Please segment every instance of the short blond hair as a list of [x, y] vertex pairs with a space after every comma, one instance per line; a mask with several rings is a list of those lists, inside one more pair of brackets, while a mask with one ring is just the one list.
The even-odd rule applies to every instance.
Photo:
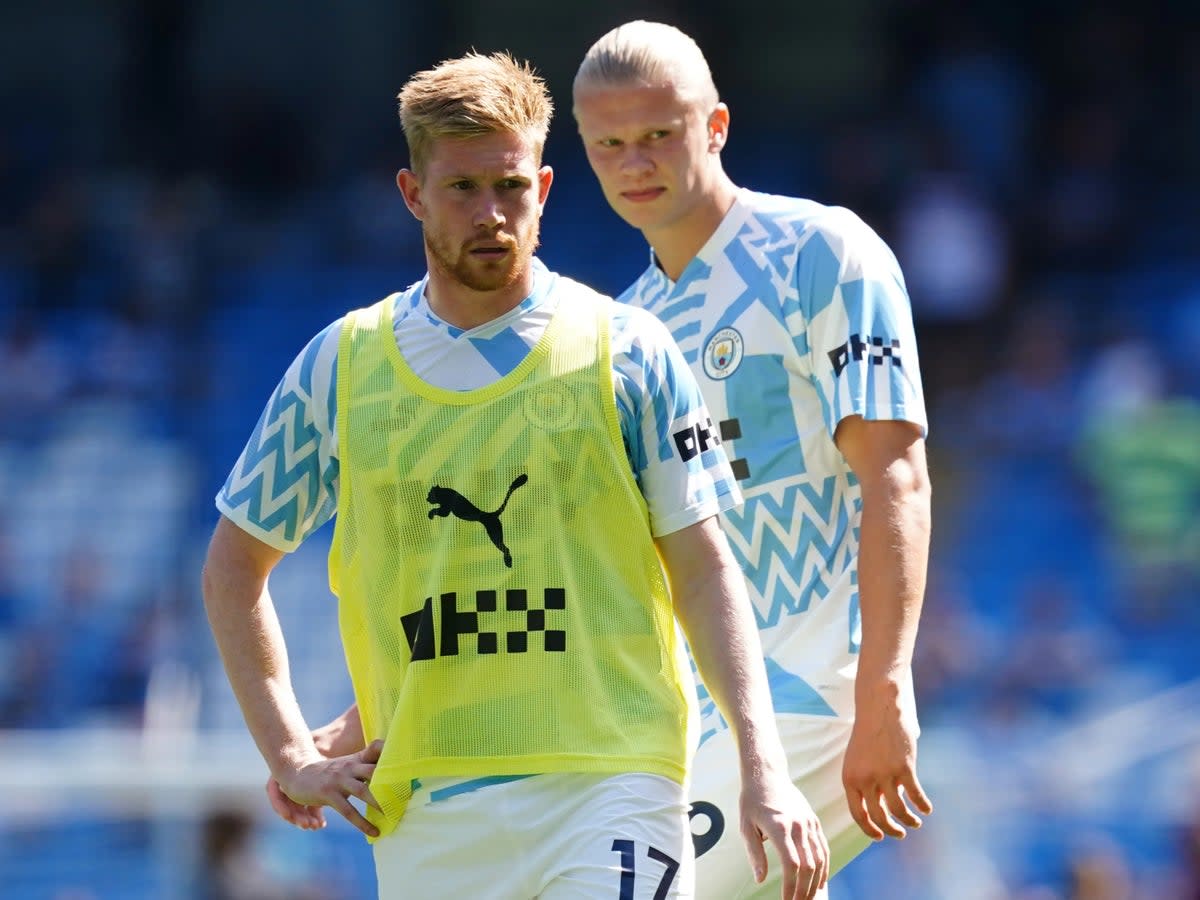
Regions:
[[694, 40], [678, 28], [663, 23], [635, 20], [616, 27], [599, 38], [585, 54], [574, 80], [575, 90], [585, 85], [620, 85], [641, 83], [651, 85], [674, 85], [681, 93], [707, 106], [715, 107], [719, 98], [707, 60]]
[[521, 133], [534, 144], [539, 165], [553, 111], [553, 105], [544, 81], [527, 62], [519, 62], [505, 51], [485, 55], [472, 51], [461, 57], [444, 61], [411, 77], [398, 95], [400, 120], [409, 150], [411, 168], [419, 175], [427, 161], [432, 142], [439, 138], [466, 138], [501, 132]]

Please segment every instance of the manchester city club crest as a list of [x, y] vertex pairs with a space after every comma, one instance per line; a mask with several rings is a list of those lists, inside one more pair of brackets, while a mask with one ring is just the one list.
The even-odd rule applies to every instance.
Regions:
[[743, 357], [743, 338], [735, 328], [725, 327], [715, 332], [706, 344], [703, 353], [703, 367], [706, 374], [714, 380], [721, 380], [730, 376], [739, 366]]
[[532, 425], [547, 431], [560, 431], [574, 426], [577, 412], [577, 405], [574, 397], [567, 388], [550, 382], [532, 391], [527, 392], [522, 402], [526, 418]]

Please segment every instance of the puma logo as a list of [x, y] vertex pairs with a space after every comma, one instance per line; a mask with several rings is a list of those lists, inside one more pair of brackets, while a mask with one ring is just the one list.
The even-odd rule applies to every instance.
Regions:
[[437, 516], [444, 517], [453, 515], [464, 521], [482, 523], [490, 540], [503, 555], [506, 567], [512, 568], [512, 556], [503, 539], [503, 528], [500, 517], [514, 491], [528, 481], [527, 475], [523, 473], [516, 477], [510, 486], [502, 503], [496, 510], [489, 512], [481, 510], [454, 489], [436, 485], [430, 488], [426, 501], [435, 506], [427, 512], [430, 520]]

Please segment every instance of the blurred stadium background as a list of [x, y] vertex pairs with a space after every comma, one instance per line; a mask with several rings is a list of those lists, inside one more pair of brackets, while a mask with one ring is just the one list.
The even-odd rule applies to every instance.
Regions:
[[[568, 91], [576, 62], [595, 36], [628, 17], [663, 18], [692, 32], [707, 52], [734, 123], [725, 161], [735, 181], [853, 207], [894, 246], [910, 281], [931, 413], [936, 525], [930, 584], [917, 657], [922, 772], [939, 810], [910, 841], [874, 848], [834, 882], [832, 900], [1114, 900], [1200, 897], [1200, 94], [1200, 34], [1194, 2], [843, 0], [837, 3], [608, 2], [590, 10], [544, 0], [439, 4], [110, 0], [0, 3], [0, 656], [0, 897], [23, 900], [369, 898], [375, 890], [367, 846], [340, 821], [318, 836], [287, 829], [270, 818], [262, 790], [265, 772], [218, 666], [198, 593], [200, 560], [216, 514], [211, 502], [282, 370], [308, 338], [341, 312], [408, 284], [423, 270], [418, 233], [391, 182], [405, 156], [392, 98], [410, 72], [472, 47], [527, 56], [546, 74], [560, 110], [546, 153], [558, 173], [543, 227], [543, 259], [609, 292], [621, 289], [645, 265], [645, 245], [606, 208], [574, 137]], [[313, 725], [342, 710], [349, 696], [324, 569], [325, 544], [317, 538], [284, 564], [273, 582], [305, 711]]]

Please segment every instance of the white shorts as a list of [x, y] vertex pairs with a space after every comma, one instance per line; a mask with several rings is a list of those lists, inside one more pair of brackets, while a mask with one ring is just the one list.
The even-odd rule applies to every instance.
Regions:
[[471, 782], [473, 789], [463, 790], [462, 781], [439, 781], [418, 788], [396, 830], [373, 844], [380, 900], [534, 900], [692, 900], [694, 896], [694, 857], [684, 787], [666, 777], [646, 774], [598, 775], [565, 773]]
[[[697, 900], [745, 900], [749, 898], [779, 898], [781, 890], [781, 868], [773, 846], [767, 845], [768, 875], [763, 884], [756, 886], [739, 826], [740, 779], [738, 759], [731, 732], [724, 730], [708, 740], [697, 750], [692, 777], [692, 827], [696, 845]], [[871, 843], [850, 816], [842, 781], [842, 765], [852, 726], [850, 720], [808, 715], [785, 715], [778, 718], [779, 731], [788, 756], [790, 772], [819, 817], [833, 856], [831, 874], [841, 869]]]

